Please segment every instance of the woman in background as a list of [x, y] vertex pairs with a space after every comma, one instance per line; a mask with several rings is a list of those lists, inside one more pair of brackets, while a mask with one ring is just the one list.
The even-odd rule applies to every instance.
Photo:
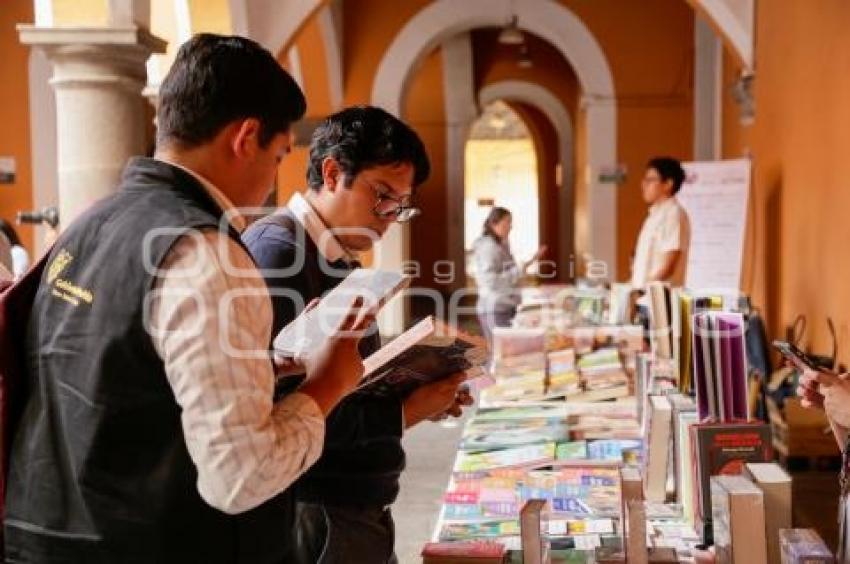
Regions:
[[520, 264], [514, 258], [510, 249], [508, 239], [512, 226], [512, 213], [504, 207], [493, 207], [484, 222], [483, 233], [473, 244], [475, 275], [478, 287], [477, 312], [483, 335], [491, 342], [493, 327], [505, 327], [510, 325], [520, 301], [518, 283], [531, 265], [542, 257], [546, 250], [546, 246], [541, 246], [529, 262]]
[[22, 245], [20, 239], [12, 225], [3, 219], [0, 219], [0, 237], [3, 237], [9, 245], [9, 251], [10, 257], [6, 259], [10, 263], [5, 265], [10, 270], [12, 275], [15, 280], [19, 279], [25, 274], [29, 267], [30, 263], [29, 254]]

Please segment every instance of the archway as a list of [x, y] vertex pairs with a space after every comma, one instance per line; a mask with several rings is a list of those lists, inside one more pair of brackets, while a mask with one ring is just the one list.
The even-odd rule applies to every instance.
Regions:
[[[583, 105], [587, 127], [587, 161], [592, 174], [604, 165], [616, 162], [616, 118], [615, 93], [611, 71], [599, 44], [581, 20], [567, 8], [552, 0], [532, 0], [514, 5], [508, 0], [466, 0], [462, 3], [451, 0], [438, 0], [423, 9], [406, 23], [385, 53], [379, 65], [373, 85], [371, 101], [393, 113], [400, 115], [407, 84], [418, 65], [437, 44], [455, 35], [478, 27], [496, 27], [504, 24], [505, 14], [516, 13], [521, 28], [540, 37], [555, 47], [574, 68], [583, 92]], [[616, 213], [616, 194], [612, 186], [592, 181], [588, 187], [590, 218], [588, 249], [594, 259], [607, 261], [612, 277], [616, 276]], [[382, 243], [381, 260], [388, 267], [402, 264], [408, 255], [405, 236], [399, 233]]]
[[476, 273], [472, 253], [475, 242], [480, 235], [484, 221], [494, 206], [504, 207], [514, 212], [513, 228], [510, 237], [511, 249], [517, 259], [524, 260], [532, 256], [539, 246], [541, 238], [539, 208], [541, 203], [538, 170], [538, 155], [532, 135], [522, 117], [502, 100], [496, 99], [486, 105], [480, 117], [472, 124], [465, 148], [464, 225], [464, 249], [466, 257], [466, 273], [474, 278]]
[[573, 260], [574, 246], [573, 240], [574, 230], [574, 160], [573, 156], [574, 144], [574, 137], [572, 121], [569, 113], [557, 97], [545, 88], [533, 83], [512, 80], [490, 84], [484, 87], [479, 94], [479, 100], [482, 107], [496, 100], [516, 101], [527, 104], [540, 110], [548, 119], [558, 133], [561, 170], [561, 186], [559, 204], [559, 238], [561, 243], [559, 256], [553, 257], [563, 269]]

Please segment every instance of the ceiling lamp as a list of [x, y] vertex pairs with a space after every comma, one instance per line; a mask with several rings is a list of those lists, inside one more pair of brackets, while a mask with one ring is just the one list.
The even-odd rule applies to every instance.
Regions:
[[533, 62], [529, 54], [528, 48], [526, 44], [522, 44], [520, 47], [519, 54], [517, 61], [518, 67], [524, 69], [528, 69], [533, 67]]
[[524, 43], [524, 36], [518, 25], [518, 18], [515, 14], [511, 19], [510, 22], [505, 25], [499, 35], [498, 39], [499, 43], [506, 45], [519, 45]]
[[488, 125], [494, 129], [499, 130], [505, 129], [507, 126], [507, 120], [503, 117], [498, 115], [494, 115], [488, 120]]

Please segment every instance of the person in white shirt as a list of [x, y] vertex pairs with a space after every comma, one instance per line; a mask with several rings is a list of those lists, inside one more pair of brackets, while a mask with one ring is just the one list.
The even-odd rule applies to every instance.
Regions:
[[679, 161], [668, 157], [656, 157], [649, 161], [641, 184], [643, 200], [650, 206], [648, 216], [644, 221], [638, 238], [632, 266], [632, 274], [631, 283], [634, 290], [643, 291], [648, 283], [657, 281], [668, 282], [673, 286], [680, 286], [684, 285], [690, 237], [690, 224], [687, 214], [676, 197], [685, 179], [685, 173]]
[[29, 254], [23, 246], [17, 233], [11, 224], [5, 220], [0, 219], [0, 237], [4, 238], [9, 245], [9, 261], [8, 266], [15, 280], [19, 279], [25, 274], [29, 267], [30, 263]]

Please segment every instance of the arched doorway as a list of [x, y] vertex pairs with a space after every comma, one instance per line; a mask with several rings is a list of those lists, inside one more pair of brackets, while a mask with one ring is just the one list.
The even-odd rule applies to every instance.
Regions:
[[483, 223], [487, 215], [494, 206], [505, 207], [513, 212], [514, 219], [510, 242], [514, 255], [521, 260], [530, 257], [540, 245], [540, 232], [539, 211], [540, 205], [537, 166], [537, 155], [531, 134], [520, 116], [501, 100], [496, 100], [485, 107], [481, 115], [473, 124], [465, 148], [464, 227], [464, 243], [468, 284], [474, 280], [475, 270], [471, 255], [474, 241], [481, 235]]

